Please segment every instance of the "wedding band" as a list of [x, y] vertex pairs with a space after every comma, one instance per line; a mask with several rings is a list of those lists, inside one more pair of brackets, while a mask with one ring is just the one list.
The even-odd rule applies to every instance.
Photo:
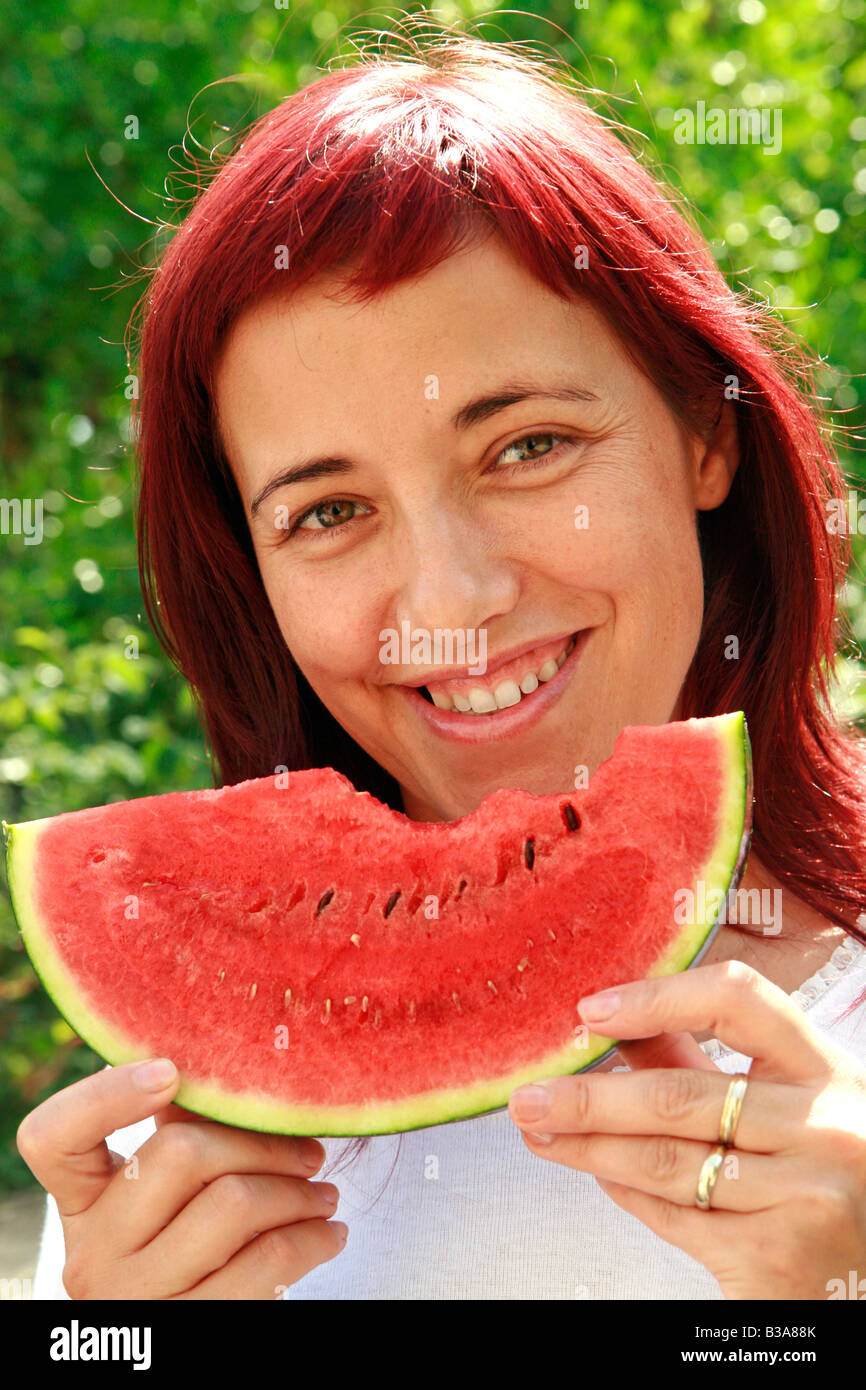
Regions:
[[733, 1143], [748, 1083], [748, 1074], [738, 1073], [732, 1077], [725, 1097], [720, 1124], [719, 1143], [705, 1159], [700, 1171], [695, 1201], [698, 1208], [702, 1210], [709, 1210], [711, 1206], [711, 1198], [726, 1151]]
[[710, 1210], [712, 1193], [725, 1155], [726, 1150], [724, 1145], [719, 1144], [708, 1156], [703, 1163], [698, 1180], [696, 1199], [696, 1206], [702, 1210]]
[[736, 1131], [748, 1083], [748, 1076], [744, 1074], [736, 1074], [731, 1081], [724, 1102], [720, 1125], [719, 1143], [727, 1147], [733, 1146]]

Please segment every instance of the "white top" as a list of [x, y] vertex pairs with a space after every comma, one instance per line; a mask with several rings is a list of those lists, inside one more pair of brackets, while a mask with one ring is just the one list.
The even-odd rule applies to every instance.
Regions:
[[[341, 1193], [336, 1216], [347, 1223], [350, 1233], [343, 1251], [290, 1286], [283, 1297], [288, 1300], [614, 1299], [665, 1300], [722, 1299], [718, 1283], [700, 1263], [660, 1238], [609, 1199], [591, 1176], [534, 1156], [526, 1146], [516, 1126], [505, 1111], [395, 1135], [372, 1136], [365, 1151], [343, 1171], [332, 1175]], [[847, 935], [828, 963], [790, 996], [818, 1029], [866, 1066], [866, 1006], [862, 1005], [839, 1023], [838, 1016], [866, 987], [866, 947]], [[35, 1299], [67, 1299], [62, 1283], [65, 1242], [55, 1202], [49, 1194], [34, 1287]], [[152, 1117], [108, 1136], [109, 1147], [127, 1158], [156, 1130]], [[724, 1072], [748, 1071], [752, 1060], [712, 1039], [701, 1046]], [[350, 1140], [325, 1137], [326, 1161], [314, 1180], [327, 1180]], [[399, 1161], [375, 1205], [399, 1148]]]

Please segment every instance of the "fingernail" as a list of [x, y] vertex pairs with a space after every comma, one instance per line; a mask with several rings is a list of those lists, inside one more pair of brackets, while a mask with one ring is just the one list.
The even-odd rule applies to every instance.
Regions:
[[348, 1226], [343, 1222], [339, 1221], [335, 1221], [329, 1223], [337, 1235], [342, 1245], [345, 1244], [348, 1233]]
[[535, 1121], [546, 1115], [550, 1109], [550, 1096], [548, 1092], [543, 1086], [535, 1085], [522, 1087], [515, 1091], [511, 1098], [512, 1109], [516, 1118], [521, 1121]]
[[619, 993], [615, 992], [604, 992], [591, 996], [579, 1002], [579, 1012], [586, 1021], [590, 1022], [606, 1020], [615, 1014], [620, 1007], [621, 1001]]
[[164, 1089], [175, 1080], [176, 1070], [174, 1064], [168, 1059], [163, 1058], [146, 1062], [134, 1070], [133, 1075], [134, 1082], [140, 1089], [150, 1092], [157, 1092]]
[[302, 1162], [309, 1168], [314, 1169], [318, 1169], [322, 1164], [324, 1160], [324, 1151], [322, 1146], [314, 1139], [310, 1139], [304, 1141], [301, 1145], [300, 1150]]
[[553, 1135], [546, 1133], [540, 1133], [528, 1131], [526, 1136], [538, 1143], [543, 1144], [548, 1144], [552, 1142]]

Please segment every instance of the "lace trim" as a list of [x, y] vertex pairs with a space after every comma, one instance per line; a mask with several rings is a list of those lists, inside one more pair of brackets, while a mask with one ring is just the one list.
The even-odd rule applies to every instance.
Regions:
[[[788, 996], [804, 1013], [813, 1006], [816, 1000], [841, 979], [866, 956], [866, 947], [856, 938], [846, 935], [843, 941], [834, 951], [829, 961]], [[735, 1055], [735, 1050], [727, 1047], [717, 1039], [711, 1039], [700, 1045], [711, 1060], [728, 1055]], [[866, 914], [861, 914], [857, 921], [857, 926], [866, 926]]]

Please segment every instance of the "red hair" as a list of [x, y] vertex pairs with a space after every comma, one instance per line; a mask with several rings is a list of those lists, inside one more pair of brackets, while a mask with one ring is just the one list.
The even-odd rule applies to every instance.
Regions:
[[[395, 781], [352, 741], [311, 691], [286, 648], [260, 579], [243, 506], [219, 439], [212, 386], [215, 361], [228, 328], [253, 303], [351, 261], [347, 284], [360, 302], [441, 262], [480, 224], [494, 230], [537, 279], [563, 297], [584, 295], [597, 306], [680, 418], [698, 433], [711, 429], [728, 383], [739, 428], [740, 463], [725, 504], [697, 516], [705, 585], [704, 627], [682, 693], [682, 718], [745, 710], [754, 754], [754, 853], [785, 887], [866, 942], [853, 917], [866, 905], [866, 740], [833, 715], [822, 663], [832, 671], [839, 637], [836, 593], [851, 560], [847, 534], [827, 530], [828, 502], [846, 491], [813, 388], [814, 359], [767, 309], [729, 288], [701, 235], [658, 177], [647, 172], [622, 131], [592, 109], [572, 75], [549, 59], [452, 32], [386, 58], [376, 54], [326, 73], [259, 119], [195, 203], [170, 241], [142, 302], [140, 358], [138, 538], [144, 605], [159, 640], [192, 688], [210, 745], [216, 786], [269, 774], [277, 767], [334, 766], [394, 807], [402, 806]], [[739, 659], [724, 657], [729, 634], [739, 638]], [[586, 268], [575, 269], [578, 247], [586, 247]], [[288, 270], [274, 267], [287, 247]]]

